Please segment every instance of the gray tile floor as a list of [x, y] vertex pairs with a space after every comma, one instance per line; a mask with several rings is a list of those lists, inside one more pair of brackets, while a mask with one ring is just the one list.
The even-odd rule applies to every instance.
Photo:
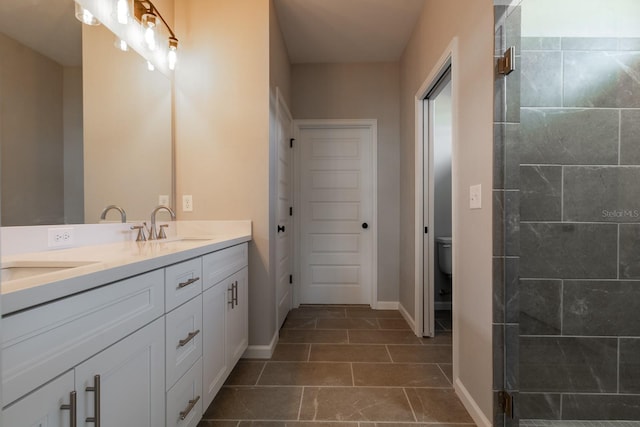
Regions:
[[283, 427], [341, 427], [397, 427], [401, 424], [440, 426], [475, 425], [453, 391], [451, 381], [452, 373], [451, 321], [447, 314], [439, 313], [436, 338], [417, 338], [397, 310], [381, 311], [362, 306], [305, 306], [291, 311], [280, 333], [280, 339], [271, 360], [241, 360], [206, 412], [198, 427], [246, 427], [250, 426]]

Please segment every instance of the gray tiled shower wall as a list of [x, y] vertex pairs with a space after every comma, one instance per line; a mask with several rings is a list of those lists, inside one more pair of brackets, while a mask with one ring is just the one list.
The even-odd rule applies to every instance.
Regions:
[[[513, 237], [519, 246], [519, 343], [519, 414], [522, 419], [640, 420], [640, 39], [590, 38], [521, 38], [520, 124], [505, 141], [504, 188], [513, 190], [519, 200], [519, 226], [513, 225], [512, 237], [506, 230], [506, 241]], [[508, 201], [505, 195], [503, 205], [507, 211]]]

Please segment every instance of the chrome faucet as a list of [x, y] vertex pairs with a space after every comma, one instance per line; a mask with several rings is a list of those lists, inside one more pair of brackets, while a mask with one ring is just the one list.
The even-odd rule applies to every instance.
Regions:
[[124, 209], [116, 205], [107, 205], [103, 210], [100, 215], [100, 220], [105, 220], [107, 215], [108, 211], [112, 210], [116, 210], [120, 212], [121, 217], [121, 221], [122, 223], [126, 223], [126, 213]]
[[151, 225], [149, 229], [149, 235], [148, 240], [152, 240], [163, 239], [167, 237], [162, 228], [160, 234], [157, 233], [156, 226], [156, 216], [157, 212], [164, 209], [170, 214], [172, 222], [176, 220], [176, 216], [173, 210], [168, 207], [163, 205], [160, 205], [155, 207], [151, 213]]

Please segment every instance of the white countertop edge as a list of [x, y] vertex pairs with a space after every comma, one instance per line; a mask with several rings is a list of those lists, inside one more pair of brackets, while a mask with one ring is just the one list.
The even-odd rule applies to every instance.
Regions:
[[[51, 281], [47, 281], [47, 275], [42, 275], [39, 283], [5, 293], [3, 289], [1, 302], [3, 316], [58, 299], [151, 271], [222, 249], [240, 244], [251, 240], [251, 232], [244, 232], [232, 233], [208, 240], [191, 241], [183, 246], [190, 246], [167, 253], [142, 259], [128, 260], [124, 257], [114, 262], [105, 263], [106, 267], [99, 262], [95, 263], [92, 268], [98, 270], [85, 273], [86, 269], [79, 268], [76, 275], [70, 270], [65, 278]], [[140, 243], [144, 245], [153, 245], [173, 243], [169, 241], [160, 241]], [[30, 277], [32, 284], [34, 279]]]

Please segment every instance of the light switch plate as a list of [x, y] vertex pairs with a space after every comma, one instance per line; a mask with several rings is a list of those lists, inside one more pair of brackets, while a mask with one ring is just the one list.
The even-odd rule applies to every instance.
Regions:
[[482, 205], [481, 192], [482, 191], [481, 184], [476, 185], [470, 186], [470, 190], [469, 195], [470, 195], [469, 204], [470, 209], [481, 209]]
[[162, 206], [169, 206], [169, 196], [167, 195], [159, 195], [159, 199], [158, 204]]

